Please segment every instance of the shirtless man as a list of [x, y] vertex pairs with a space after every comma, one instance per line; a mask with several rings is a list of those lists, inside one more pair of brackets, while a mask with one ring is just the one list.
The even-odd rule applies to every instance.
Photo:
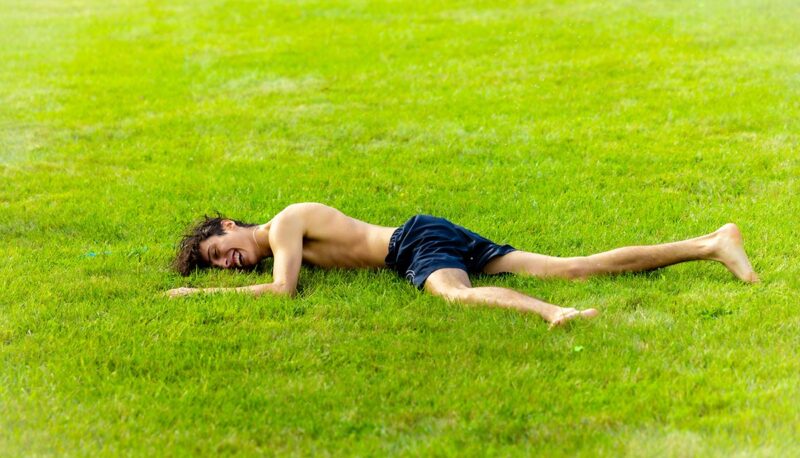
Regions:
[[592, 318], [599, 313], [595, 308], [580, 310], [560, 307], [507, 288], [495, 287], [472, 287], [467, 273], [510, 273], [546, 278], [582, 279], [594, 275], [646, 271], [687, 261], [710, 260], [722, 263], [740, 280], [751, 283], [759, 281], [744, 251], [742, 237], [736, 224], [726, 224], [713, 233], [683, 241], [658, 245], [625, 247], [589, 256], [559, 258], [517, 250], [508, 245], [499, 245], [444, 219], [418, 214], [400, 227], [383, 227], [356, 220], [333, 208], [317, 203], [301, 203], [288, 206], [265, 224], [253, 225], [222, 218], [206, 218], [183, 238], [174, 265], [183, 276], [188, 275], [196, 268], [211, 267], [249, 269], [268, 257], [274, 257], [273, 282], [235, 288], [177, 288], [167, 292], [172, 297], [198, 293], [239, 292], [256, 295], [269, 294], [293, 296], [296, 292], [300, 267], [303, 262], [325, 268], [390, 268], [406, 278], [417, 287], [451, 302], [505, 307], [538, 314], [553, 327], [578, 317]]

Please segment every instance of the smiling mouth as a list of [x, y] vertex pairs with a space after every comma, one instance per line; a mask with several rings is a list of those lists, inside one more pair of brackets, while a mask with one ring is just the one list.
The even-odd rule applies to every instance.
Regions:
[[236, 259], [238, 266], [239, 267], [243, 267], [243, 257], [241, 253], [242, 252], [237, 251], [236, 254]]

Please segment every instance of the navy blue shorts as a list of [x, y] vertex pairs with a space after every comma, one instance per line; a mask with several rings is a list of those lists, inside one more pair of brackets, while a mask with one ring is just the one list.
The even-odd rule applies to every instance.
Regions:
[[393, 233], [390, 240], [388, 253], [385, 262], [388, 267], [407, 279], [421, 290], [426, 280], [434, 271], [445, 268], [457, 268], [470, 273], [481, 273], [488, 262], [497, 257], [516, 250], [509, 245], [499, 245], [475, 233], [444, 219], [427, 215], [417, 215], [410, 219]]

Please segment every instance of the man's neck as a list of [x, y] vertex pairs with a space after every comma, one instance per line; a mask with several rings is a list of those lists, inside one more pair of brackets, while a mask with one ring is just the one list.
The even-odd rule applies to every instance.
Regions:
[[261, 225], [252, 227], [252, 231], [251, 235], [258, 248], [258, 253], [259, 260], [272, 256], [272, 253], [269, 244], [269, 229], [270, 223], [266, 223]]

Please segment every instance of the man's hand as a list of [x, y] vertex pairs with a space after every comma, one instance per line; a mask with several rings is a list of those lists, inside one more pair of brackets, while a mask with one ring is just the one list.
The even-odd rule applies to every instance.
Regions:
[[165, 293], [171, 298], [173, 298], [198, 293], [202, 290], [197, 288], [183, 287], [172, 289]]

